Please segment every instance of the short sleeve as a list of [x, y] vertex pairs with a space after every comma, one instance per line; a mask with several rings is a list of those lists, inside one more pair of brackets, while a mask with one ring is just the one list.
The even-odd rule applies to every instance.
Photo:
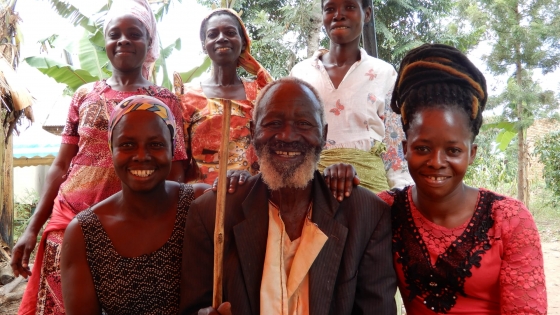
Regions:
[[496, 211], [502, 215], [502, 241], [504, 245], [504, 250], [500, 275], [501, 314], [547, 314], [547, 301], [542, 253], [540, 240], [537, 228], [531, 214], [521, 202], [508, 198], [498, 203]]
[[387, 191], [383, 191], [377, 194], [385, 203], [386, 203], [390, 206], [392, 206], [394, 202], [394, 195]]
[[87, 84], [77, 89], [72, 98], [67, 116], [66, 123], [63, 130], [61, 134], [62, 138], [61, 143], [64, 144], [68, 144], [79, 145], [79, 131], [80, 113], [80, 109], [81, 105], [86, 97], [92, 90], [94, 84]]

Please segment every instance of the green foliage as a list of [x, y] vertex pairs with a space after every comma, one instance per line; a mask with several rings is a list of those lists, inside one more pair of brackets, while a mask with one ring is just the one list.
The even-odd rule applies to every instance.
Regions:
[[[85, 31], [83, 36], [76, 41], [70, 42], [66, 49], [78, 54], [80, 62], [80, 68], [40, 56], [29, 57], [25, 59], [28, 64], [36, 68], [56, 81], [67, 86], [64, 93], [70, 95], [81, 85], [110, 77], [112, 73], [111, 65], [106, 55], [104, 36], [101, 23], [81, 13], [77, 8], [63, 0], [49, 0], [57, 13], [61, 16], [68, 19], [75, 26], [81, 26]], [[169, 73], [165, 60], [171, 55], [172, 51], [181, 49], [181, 41], [178, 39], [170, 45], [162, 48], [160, 56], [156, 62], [152, 76], [155, 78], [157, 73], [161, 70], [163, 74], [163, 80], [158, 84], [172, 90], [172, 83], [169, 78]], [[155, 13], [158, 22], [168, 10], [171, 1], [164, 1]], [[55, 34], [40, 42], [45, 51], [47, 43], [52, 49], [59, 36]], [[95, 14], [102, 16], [107, 12], [113, 1], [109, 1]]]
[[[378, 44], [378, 53], [380, 58], [398, 67], [402, 58], [409, 50], [427, 42], [438, 42], [452, 45], [466, 51], [477, 44], [483, 30], [464, 27], [464, 20], [451, 18], [455, 12], [455, 0], [374, 0], [373, 5]], [[242, 17], [253, 40], [253, 51], [257, 60], [276, 78], [288, 74], [292, 66], [308, 56], [302, 54], [315, 38], [309, 35], [318, 31], [322, 23], [320, 0], [238, 0], [234, 6], [237, 11], [242, 11]], [[210, 6], [219, 4], [217, 0], [198, 0], [202, 5]], [[320, 46], [328, 48], [328, 39], [323, 31]]]
[[82, 85], [86, 83], [98, 80], [98, 77], [92, 76], [88, 71], [81, 69], [77, 69], [71, 66], [46, 57], [29, 57], [24, 59], [29, 65], [38, 69], [38, 70], [52, 78], [59, 83], [67, 84], [67, 93], [71, 94]]
[[34, 190], [26, 190], [23, 196], [16, 196], [15, 200], [14, 209], [14, 244], [18, 240], [21, 235], [25, 230], [30, 220], [30, 218], [34, 211], [39, 199], [39, 194]]
[[375, 18], [379, 58], [388, 62], [398, 68], [403, 57], [410, 50], [427, 42], [448, 44], [466, 52], [477, 44], [484, 29], [465, 27], [464, 20], [457, 16], [456, 1], [452, 0], [373, 0]]
[[179, 74], [181, 78], [183, 83], [185, 83], [189, 82], [193, 79], [202, 75], [205, 71], [209, 69], [211, 65], [211, 61], [209, 57], [206, 54], [206, 56], [201, 64], [193, 68], [186, 72], [178, 73]]
[[497, 123], [491, 121], [483, 126], [475, 142], [478, 146], [477, 155], [473, 163], [469, 168], [465, 176], [464, 180], [468, 185], [476, 187], [483, 187], [507, 195], [513, 195], [517, 184], [515, 171], [517, 167], [517, 158], [514, 146], [507, 147], [504, 151], [498, 150], [498, 143], [495, 142], [496, 136], [500, 133], [500, 129]]
[[560, 199], [560, 132], [554, 132], [545, 136], [536, 143], [534, 153], [538, 157], [540, 162], [544, 165], [543, 172], [544, 177], [547, 187], [553, 191], [555, 196]]

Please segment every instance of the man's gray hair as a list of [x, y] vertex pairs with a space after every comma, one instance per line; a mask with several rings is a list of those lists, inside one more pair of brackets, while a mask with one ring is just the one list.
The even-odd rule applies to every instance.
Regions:
[[262, 100], [264, 97], [273, 86], [283, 83], [293, 83], [305, 87], [310, 90], [316, 99], [319, 105], [319, 109], [318, 109], [321, 121], [322, 127], [326, 126], [326, 121], [323, 104], [322, 100], [318, 92], [312, 85], [305, 81], [295, 77], [291, 76], [287, 76], [279, 79], [270, 83], [263, 88], [260, 92], [256, 100], [255, 107], [253, 111], [253, 122], [256, 124], [260, 110]]

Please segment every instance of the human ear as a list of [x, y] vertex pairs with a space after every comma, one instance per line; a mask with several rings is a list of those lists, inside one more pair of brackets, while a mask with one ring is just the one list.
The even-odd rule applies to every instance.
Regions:
[[323, 128], [323, 133], [322, 137], [324, 142], [326, 143], [327, 139], [328, 129], [328, 124], [325, 124]]
[[469, 161], [469, 165], [472, 165], [476, 157], [478, 147], [476, 143], [472, 143], [471, 146], [471, 148], [469, 156], [470, 160]]
[[408, 151], [407, 144], [407, 140], [402, 140], [403, 154], [405, 157], [406, 159], [407, 149]]
[[372, 17], [372, 8], [373, 7], [369, 6], [364, 10], [365, 17], [364, 18], [364, 23], [369, 23]]
[[207, 51], [204, 44], [204, 41], [201, 42], [202, 46], [202, 50], [204, 54], [207, 54]]

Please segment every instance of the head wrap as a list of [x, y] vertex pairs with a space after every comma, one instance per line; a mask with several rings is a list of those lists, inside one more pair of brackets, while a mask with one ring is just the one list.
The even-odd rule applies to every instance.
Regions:
[[171, 133], [172, 153], [173, 154], [175, 148], [176, 128], [176, 124], [174, 115], [167, 105], [166, 105], [160, 100], [151, 96], [139, 95], [134, 96], [130, 96], [119, 103], [112, 113], [109, 121], [108, 140], [110, 149], [112, 153], [112, 134], [115, 127], [124, 115], [134, 111], [148, 111], [153, 113], [160, 117], [168, 127]]
[[156, 25], [156, 20], [152, 10], [147, 1], [148, 0], [115, 0], [108, 12], [105, 18], [103, 30], [105, 35], [109, 23], [113, 18], [127, 14], [131, 15], [138, 19], [146, 28], [150, 39], [151, 39], [151, 45], [148, 49], [147, 55], [143, 65], [142, 73], [145, 78], [149, 80], [150, 70], [152, 66], [158, 58], [160, 53], [159, 50], [159, 40]]
[[234, 16], [238, 21], [240, 25], [243, 32], [242, 36], [244, 37], [246, 43], [245, 48], [241, 53], [238, 59], [238, 68], [240, 65], [244, 69], [249, 73], [256, 76], [260, 77], [264, 77], [267, 83], [274, 81], [270, 75], [255, 58], [251, 55], [250, 49], [251, 45], [251, 40], [244, 24], [237, 12], [231, 9], [227, 8], [218, 8], [209, 13], [201, 22], [201, 26], [208, 22], [209, 19], [213, 16], [219, 15], [218, 11], [219, 12], [227, 12]]

